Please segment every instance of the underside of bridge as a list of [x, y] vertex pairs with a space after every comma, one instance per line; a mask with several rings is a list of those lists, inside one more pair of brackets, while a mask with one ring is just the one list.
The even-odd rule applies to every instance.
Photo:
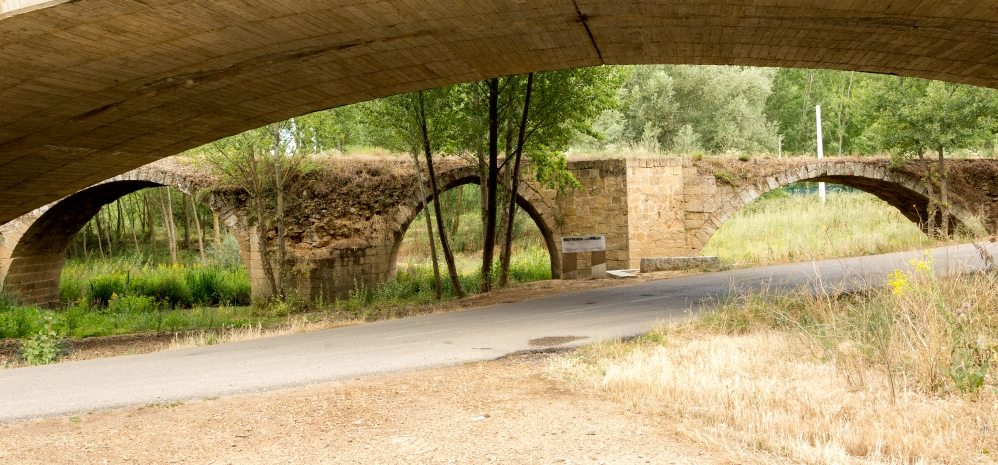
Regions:
[[714, 0], [403, 0], [369, 1], [259, 0], [0, 0], [0, 215], [0, 223], [130, 169], [228, 135], [309, 112], [403, 92], [510, 74], [604, 64], [671, 63], [744, 65], [844, 69], [923, 77], [998, 88], [998, 5], [992, 2], [928, 0], [798, 2], [794, 0], [763, 0], [745, 3]]

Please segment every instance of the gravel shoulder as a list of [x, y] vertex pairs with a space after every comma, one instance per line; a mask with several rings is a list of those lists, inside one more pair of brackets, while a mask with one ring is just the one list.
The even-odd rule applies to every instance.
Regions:
[[692, 464], [738, 463], [684, 441], [655, 417], [629, 412], [622, 404], [572, 391], [546, 375], [549, 354], [523, 354], [492, 361], [271, 391], [172, 404], [156, 404], [8, 424], [0, 427], [0, 463], [35, 464], [81, 463], [142, 464], [261, 464], [265, 463], [334, 464]]

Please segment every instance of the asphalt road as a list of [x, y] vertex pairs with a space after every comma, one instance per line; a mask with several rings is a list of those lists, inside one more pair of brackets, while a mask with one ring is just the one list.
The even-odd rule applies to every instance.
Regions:
[[[789, 289], [801, 286], [854, 287], [883, 286], [888, 272], [907, 265], [909, 259], [922, 257], [922, 251], [752, 268], [571, 293], [444, 314], [430, 315], [228, 344], [43, 366], [0, 370], [0, 422], [67, 414], [124, 406], [185, 400], [352, 378], [364, 375], [409, 370], [495, 358], [518, 351], [536, 349], [529, 341], [549, 337], [581, 337], [568, 345], [578, 345], [598, 340], [633, 336], [647, 331], [658, 322], [683, 317], [714, 302], [736, 289]], [[937, 269], [946, 274], [985, 266], [974, 246], [966, 245], [931, 250]], [[998, 256], [998, 244], [989, 244], [989, 250]]]

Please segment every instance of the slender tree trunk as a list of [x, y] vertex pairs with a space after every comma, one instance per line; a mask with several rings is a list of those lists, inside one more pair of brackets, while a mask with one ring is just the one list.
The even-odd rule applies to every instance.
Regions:
[[192, 210], [192, 214], [194, 221], [194, 226], [196, 230], [197, 234], [198, 248], [200, 258], [203, 262], [205, 259], [204, 234], [201, 223], [199, 213], [198, 215], [197, 206], [192, 199], [190, 203]]
[[418, 152], [413, 152], [412, 156], [417, 178], [418, 189], [426, 225], [427, 233], [427, 239], [429, 244], [435, 287], [435, 299], [438, 300], [442, 299], [441, 279], [435, 241], [434, 241], [432, 222], [430, 216], [430, 211], [426, 202], [426, 195], [423, 184]]
[[135, 218], [135, 214], [140, 215], [139, 221], [141, 224], [142, 216], [141, 218], [142, 211], [140, 198], [136, 196], [132, 197], [135, 208], [134, 214], [129, 215], [129, 224], [135, 250], [137, 254], [140, 253], [141, 249], [138, 238], [137, 228]]
[[[106, 211], [107, 217], [107, 229], [105, 232], [105, 238], [107, 242], [107, 254], [109, 258], [113, 256], [114, 252], [113, 251], [112, 237], [113, 233], [112, 223], [113, 225], [113, 219], [110, 207], [102, 208], [101, 212]], [[99, 217], [101, 213], [99, 211], [98, 215]]]
[[500, 257], [500, 286], [504, 287], [508, 285], [509, 268], [511, 259], [514, 221], [517, 205], [516, 200], [518, 193], [520, 173], [522, 154], [525, 142], [526, 132], [534, 74], [528, 74], [524, 98], [524, 104], [522, 112], [513, 163], [511, 179], [509, 183], [509, 200], [508, 204], [506, 228], [504, 232], [503, 248]]
[[169, 188], [164, 188], [161, 192], [162, 210], [164, 217], [164, 225], [166, 230], [167, 240], [167, 246], [172, 264], [178, 264], [177, 254], [176, 233], [173, 219], [172, 198]]
[[102, 240], [101, 210], [99, 210], [95, 218], [96, 241], [98, 245], [101, 258], [105, 258], [105, 255]]
[[213, 239], [216, 251], [221, 249], [221, 241], [220, 220], [218, 214], [213, 211], [212, 210], [213, 233]]
[[451, 225], [450, 234], [457, 235], [460, 227], [461, 218], [463, 211], [463, 195], [464, 187], [460, 186], [455, 189], [455, 211]]
[[277, 231], [277, 270], [276, 275], [279, 297], [283, 299], [285, 296], [285, 276], [287, 267], [286, 258], [285, 232], [284, 223], [285, 206], [284, 201], [284, 188], [285, 180], [282, 176], [281, 155], [275, 156], [274, 167], [276, 198], [276, 204], [275, 223]]
[[191, 239], [190, 237], [191, 221], [188, 211], [188, 197], [186, 193], [181, 193], [181, 198], [182, 216], [184, 224], [183, 242], [185, 250], [190, 251], [191, 249]]
[[439, 192], [432, 160], [432, 150], [429, 138], [425, 110], [424, 94], [421, 90], [419, 94], [419, 115], [424, 153], [427, 165], [427, 174], [429, 178], [433, 199], [434, 209], [436, 213], [437, 230], [452, 286], [457, 297], [463, 298], [464, 294], [457, 271], [453, 253], [450, 247], [446, 231], [443, 216], [439, 213], [442, 211], [439, 196]]
[[496, 240], [497, 200], [498, 170], [498, 138], [499, 122], [498, 111], [499, 81], [497, 77], [489, 80], [489, 143], [488, 151], [489, 163], [486, 190], [486, 217], [484, 221], [484, 237], [481, 279], [481, 292], [491, 292], [492, 282], [492, 265]]
[[85, 231], [83, 235], [83, 241], [82, 245], [84, 258], [89, 259], [89, 253], [87, 245], [87, 239], [90, 234], [90, 224], [89, 221], [86, 225]]
[[123, 224], [123, 220], [121, 202], [121, 197], [115, 201], [117, 213], [116, 231], [115, 238], [115, 242], [119, 245], [124, 242], [122, 239]]
[[278, 285], [270, 258], [267, 236], [267, 230], [266, 201], [264, 195], [264, 188], [257, 158], [255, 152], [251, 151], [248, 154], [249, 171], [249, 184], [252, 190], [251, 195], [256, 210], [257, 230], [257, 238], [259, 245], [259, 254], [261, 262], [261, 267], [270, 288], [272, 297], [279, 297]]

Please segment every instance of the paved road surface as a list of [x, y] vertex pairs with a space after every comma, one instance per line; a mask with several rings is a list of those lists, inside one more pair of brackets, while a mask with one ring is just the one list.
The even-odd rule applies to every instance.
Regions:
[[[401, 371], [494, 358], [531, 348], [530, 339], [566, 336], [583, 337], [569, 346], [605, 339], [632, 336], [649, 330], [656, 322], [682, 317], [734, 289], [786, 289], [820, 282], [833, 286], [882, 286], [888, 272], [923, 254], [915, 252], [745, 269], [571, 293], [444, 314], [431, 315], [220, 345], [35, 367], [0, 370], [0, 422], [131, 405], [208, 397], [328, 381], [386, 372]], [[956, 246], [932, 250], [937, 268], [947, 272], [984, 266], [973, 246]], [[998, 245], [990, 244], [991, 253], [998, 254]]]

